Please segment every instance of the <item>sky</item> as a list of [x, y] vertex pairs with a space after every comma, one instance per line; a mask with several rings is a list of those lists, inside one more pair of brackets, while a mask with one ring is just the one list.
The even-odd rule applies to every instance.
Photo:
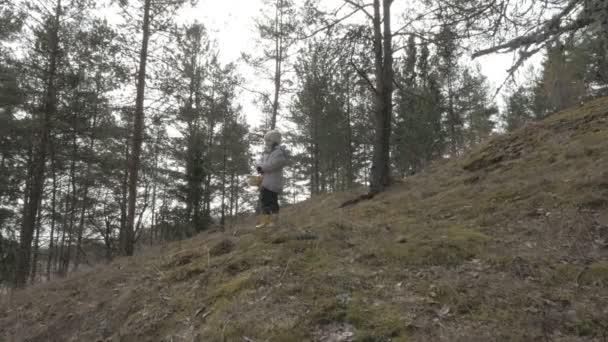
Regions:
[[[255, 54], [259, 48], [256, 44], [257, 34], [255, 27], [255, 18], [259, 16], [263, 6], [262, 0], [199, 0], [197, 6], [193, 9], [188, 9], [182, 12], [181, 17], [184, 21], [192, 21], [196, 19], [206, 25], [212, 38], [217, 41], [222, 61], [226, 63], [238, 61], [242, 52]], [[507, 76], [507, 70], [512, 64], [513, 54], [493, 54], [477, 58], [474, 62], [479, 63], [482, 73], [487, 77], [490, 84], [493, 89], [501, 85]], [[253, 102], [256, 96], [244, 90], [239, 98], [248, 123], [253, 126], [261, 125], [262, 113]], [[258, 89], [263, 86], [258, 76], [254, 75], [251, 69], [244, 65], [240, 65], [239, 70], [245, 81], [245, 87], [249, 89]], [[399, 24], [399, 14], [407, 10], [405, 0], [399, 0], [394, 3], [392, 10], [395, 17], [392, 27], [396, 28]], [[324, 0], [323, 5], [330, 7], [341, 4], [343, 0]], [[496, 99], [499, 106], [503, 106], [500, 94]], [[537, 64], [540, 58], [533, 58], [529, 64]]]
[[[225, 63], [238, 62], [243, 52], [252, 54], [257, 48], [256, 40], [257, 34], [255, 26], [255, 18], [260, 15], [263, 5], [261, 0], [199, 0], [196, 7], [192, 10], [188, 9], [180, 14], [185, 21], [192, 21], [197, 20], [201, 22], [207, 27], [210, 37], [217, 41], [221, 60]], [[259, 126], [263, 117], [262, 113], [254, 102], [256, 96], [249, 92], [243, 90], [239, 98], [248, 124], [252, 126]], [[240, 62], [238, 70], [244, 79], [246, 89], [255, 89], [260, 85], [253, 72], [249, 67]]]

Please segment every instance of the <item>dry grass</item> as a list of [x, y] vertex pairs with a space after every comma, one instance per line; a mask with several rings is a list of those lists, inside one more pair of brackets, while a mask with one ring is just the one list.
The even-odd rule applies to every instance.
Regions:
[[386, 341], [606, 341], [608, 335], [608, 101], [601, 98], [582, 107], [556, 114], [543, 122], [531, 124], [515, 133], [497, 137], [461, 160], [445, 161], [431, 166], [424, 173], [404, 180], [374, 199], [346, 209], [337, 209], [343, 201], [355, 197], [355, 192], [320, 196], [285, 210], [280, 229], [252, 230], [253, 220], [241, 222], [233, 231], [204, 233], [192, 239], [159, 248], [62, 281], [40, 285], [3, 299], [0, 324], [3, 340], [56, 341], [290, 341], [327, 340]]

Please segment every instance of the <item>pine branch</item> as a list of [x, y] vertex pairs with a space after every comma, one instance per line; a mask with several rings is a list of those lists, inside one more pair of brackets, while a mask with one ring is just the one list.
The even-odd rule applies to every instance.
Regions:
[[564, 18], [571, 14], [573, 11], [582, 0], [571, 0], [569, 4], [561, 12], [556, 15], [537, 30], [527, 35], [515, 38], [506, 43], [483, 49], [473, 53], [472, 57], [475, 58], [485, 55], [497, 52], [509, 52], [514, 51], [520, 48], [536, 44], [540, 44], [554, 36], [558, 36], [564, 33], [575, 31], [585, 27], [591, 24], [593, 20], [589, 18], [583, 17], [578, 18], [567, 25], [561, 27], [560, 25]]

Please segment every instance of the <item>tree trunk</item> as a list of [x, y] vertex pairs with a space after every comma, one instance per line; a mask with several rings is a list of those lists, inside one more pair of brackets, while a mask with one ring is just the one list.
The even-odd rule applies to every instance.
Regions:
[[351, 123], [352, 123], [351, 114], [351, 108], [350, 85], [350, 75], [347, 74], [346, 87], [347, 96], [346, 99], [346, 107], [347, 143], [347, 156], [346, 185], [346, 189], [352, 189], [354, 181], [353, 160], [354, 153], [353, 148], [353, 135]]
[[[124, 167], [124, 172], [122, 176], [122, 180], [120, 193], [121, 197], [120, 206], [120, 221], [119, 242], [123, 241], [124, 237], [123, 237], [126, 232], [127, 221], [128, 191], [128, 182], [129, 176], [128, 167]], [[129, 133], [127, 133], [125, 144], [125, 160], [128, 161], [129, 157]], [[130, 126], [130, 124], [127, 125]]]
[[[224, 160], [224, 169], [222, 172], [222, 200], [221, 207], [220, 222], [220, 226], [221, 226], [223, 230], [226, 223], [226, 165], [225, 167], [226, 163]], [[224, 155], [224, 159], [226, 158]]]
[[148, 51], [148, 44], [150, 33], [150, 14], [151, 0], [145, 0], [144, 9], [142, 43], [139, 65], [136, 102], [135, 108], [132, 141], [132, 149], [128, 164], [129, 176], [129, 185], [128, 187], [129, 193], [127, 219], [126, 229], [122, 237], [121, 246], [122, 254], [132, 256], [134, 249], [134, 237], [135, 213], [137, 198], [138, 175], [140, 166], [140, 157], [143, 137], [144, 125], [144, 101], [146, 70], [146, 66]]
[[456, 157], [458, 150], [456, 136], [456, 126], [455, 128], [456, 120], [456, 116], [454, 108], [453, 93], [451, 75], [451, 66], [448, 75], [448, 107], [449, 125], [450, 137], [451, 157]]
[[311, 135], [312, 141], [311, 145], [312, 155], [312, 174], [311, 191], [311, 195], [319, 194], [320, 190], [320, 155], [318, 127], [318, 116], [321, 114], [316, 112], [312, 114], [311, 123]]
[[42, 213], [41, 207], [42, 197], [40, 200], [38, 212], [37, 217], [36, 229], [35, 234], [33, 250], [32, 267], [31, 274], [31, 278], [30, 280], [31, 284], [34, 284], [36, 279], [38, 259], [39, 255], [39, 241], [41, 226], [41, 211]]
[[[3, 152], [0, 164], [0, 174], [6, 174], [5, 172], [6, 168], [5, 163], [7, 157], [5, 152]], [[4, 198], [5, 191], [3, 191], [4, 187], [0, 187], [0, 206], [3, 202], [3, 198]], [[0, 226], [0, 229], [2, 229], [2, 226]]]
[[56, 111], [56, 88], [55, 83], [59, 53], [58, 45], [61, 10], [61, 0], [58, 0], [55, 12], [54, 22], [48, 37], [49, 49], [51, 52], [49, 60], [48, 77], [46, 86], [45, 103], [33, 157], [31, 186], [28, 192], [28, 201], [24, 206], [19, 248], [14, 282], [16, 287], [25, 287], [30, 269], [31, 245], [36, 222], [36, 217], [44, 183], [47, 149], [50, 138], [50, 133], [52, 122], [52, 118]]
[[143, 217], [146, 211], [149, 204], [149, 184], [146, 178], [146, 174], [144, 172], [143, 177], [145, 185], [144, 190], [144, 194], [143, 198], [144, 200], [141, 211], [136, 215], [137, 217], [134, 230], [134, 238], [133, 242], [136, 243], [140, 236], [142, 231], [144, 231], [140, 228], [142, 227]]
[[234, 215], [237, 216], [239, 215], [239, 196], [238, 185], [240, 181], [239, 176], [237, 176], [237, 186], [235, 200], [235, 206]]
[[74, 267], [74, 272], [78, 269], [80, 262], [81, 257], [82, 241], [86, 211], [86, 205], [85, 201], [88, 188], [85, 186], [84, 196], [83, 197], [83, 201], [81, 209], [80, 218], [77, 234], [76, 252], [75, 256]]
[[[383, 20], [381, 20], [379, 0], [374, 0], [374, 45], [376, 86], [374, 107], [374, 124], [375, 132], [370, 184], [370, 193], [374, 194], [384, 191], [390, 184], [390, 142], [392, 111], [393, 72], [392, 65], [392, 36], [390, 26], [390, 8], [392, 0], [383, 0]], [[384, 36], [383, 38], [381, 26], [383, 21], [384, 27]]]
[[56, 255], [55, 260], [55, 264], [56, 272], [61, 276], [63, 275], [62, 270], [62, 259], [64, 254], [66, 235], [67, 230], [68, 232], [68, 216], [67, 214], [69, 210], [69, 184], [68, 189], [65, 193], [64, 212], [64, 216], [62, 224], [62, 230], [61, 241], [59, 251]]
[[[51, 227], [49, 243], [48, 252], [48, 256], [46, 268], [46, 273], [47, 281], [51, 279], [51, 266], [54, 253], [54, 239], [56, 216], [56, 203], [57, 181], [56, 170], [55, 157], [54, 152], [52, 152], [51, 161], [52, 182], [53, 186], [52, 190], [51, 207]], [[51, 149], [54, 150], [53, 144]]]
[[[201, 180], [197, 176], [198, 163], [200, 163], [200, 156], [198, 152], [200, 142], [198, 140], [200, 134], [198, 122], [198, 117], [191, 115], [195, 112], [193, 98], [195, 95], [195, 89], [196, 77], [194, 73], [190, 76], [189, 89], [189, 96], [183, 109], [184, 113], [187, 114], [187, 119], [188, 131], [187, 135], [186, 168], [187, 185], [186, 206], [186, 217], [189, 223], [195, 227], [200, 224], [200, 219], [201, 191], [200, 193]], [[194, 71], [195, 68], [195, 61], [193, 60], [190, 62]], [[192, 58], [195, 59], [196, 55], [193, 53]]]
[[[82, 239], [84, 231], [84, 226], [87, 201], [88, 194], [91, 176], [91, 171], [92, 161], [88, 161], [86, 167], [84, 183], [84, 187], [82, 191], [82, 198], [80, 220], [78, 230], [75, 261], [74, 268], [75, 272], [78, 268], [80, 263], [82, 247]], [[95, 131], [97, 123], [97, 115], [98, 111], [95, 107], [95, 112], [92, 119], [93, 121], [90, 130], [91, 130], [90, 139], [88, 150], [93, 153], [95, 145], [96, 136]], [[97, 82], [97, 92], [99, 93], [100, 89], [99, 82]]]
[[71, 198], [70, 214], [69, 225], [67, 235], [67, 246], [65, 254], [62, 257], [61, 274], [64, 275], [69, 271], [69, 265], [71, 257], [71, 251], [73, 239], [73, 235], [75, 223], [76, 209], [77, 204], [76, 183], [76, 176], [75, 172], [76, 166], [77, 142], [75, 128], [75, 123], [74, 125], [74, 131], [72, 139], [73, 139], [72, 144], [73, 144], [72, 151], [72, 159], [70, 169]]
[[275, 64], [274, 87], [274, 97], [272, 105], [271, 130], [275, 130], [276, 126], [279, 104], [279, 98], [281, 87], [282, 66], [283, 56], [283, 34], [282, 30], [283, 6], [283, 0], [277, 0], [275, 16]]
[[[212, 170], [208, 170], [205, 178], [204, 191], [203, 208], [204, 206], [204, 216], [206, 223], [210, 222], [211, 214], [211, 198], [212, 192], [211, 190]], [[211, 155], [213, 144], [215, 123], [214, 119], [210, 116], [207, 123], [207, 137], [206, 156], [208, 161], [211, 161]], [[213, 113], [215, 110], [215, 83], [211, 89], [212, 91], [210, 99], [210, 113]], [[208, 163], [210, 169], [212, 164]]]
[[236, 196], [235, 172], [234, 170], [233, 170], [232, 170], [230, 179], [230, 183], [229, 192], [230, 192], [229, 199], [229, 216], [234, 217], [234, 211], [233, 213], [234, 205], [234, 200]]
[[224, 110], [223, 117], [223, 124], [222, 131], [223, 129], [222, 140], [222, 145], [223, 153], [222, 160], [222, 178], [221, 183], [222, 181], [221, 192], [221, 216], [220, 225], [224, 230], [225, 224], [225, 212], [226, 204], [225, 206], [226, 192], [226, 184], [227, 178], [226, 180], [227, 168], [227, 140], [226, 142], [227, 119], [226, 118], [227, 114]]
[[153, 185], [152, 192], [152, 213], [150, 229], [150, 244], [152, 245], [154, 242], [154, 238], [156, 222], [156, 203], [157, 185], [158, 163], [158, 158], [159, 150], [158, 146], [160, 142], [160, 128], [158, 128], [154, 150], [154, 166], [152, 178]]
[[104, 240], [106, 248], [106, 259], [109, 263], [112, 259], [112, 241], [111, 234], [112, 230], [110, 221], [106, 218], [105, 223], [106, 228], [105, 233]]
[[[211, 217], [211, 198], [212, 192], [211, 190], [212, 172], [208, 171], [206, 176], [205, 183], [204, 201], [203, 205], [205, 209], [204, 212], [206, 222], [209, 222]], [[211, 119], [208, 126], [208, 142], [207, 151], [206, 155], [208, 160], [211, 160], [211, 151], [213, 144], [214, 135], [213, 134], [215, 123]], [[211, 109], [213, 112], [214, 103], [213, 94], [212, 96], [212, 105]]]

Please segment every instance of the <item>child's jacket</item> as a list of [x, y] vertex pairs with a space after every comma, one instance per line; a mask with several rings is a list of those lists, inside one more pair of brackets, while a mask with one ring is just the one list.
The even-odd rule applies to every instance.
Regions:
[[279, 193], [283, 190], [283, 167], [287, 164], [288, 158], [288, 153], [285, 147], [281, 145], [275, 147], [269, 152], [264, 152], [260, 160], [256, 163], [256, 167], [260, 167], [263, 172], [263, 180], [260, 186], [274, 192]]

